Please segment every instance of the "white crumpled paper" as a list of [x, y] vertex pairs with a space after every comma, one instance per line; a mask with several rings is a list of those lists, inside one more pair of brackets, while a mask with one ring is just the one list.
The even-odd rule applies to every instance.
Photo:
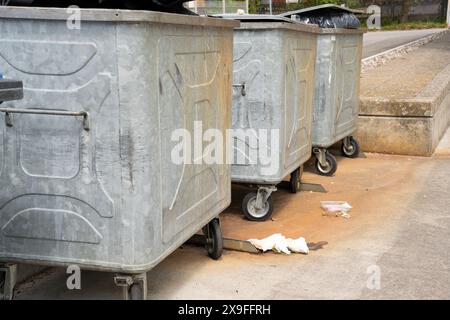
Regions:
[[258, 249], [264, 252], [271, 250], [278, 253], [291, 254], [292, 252], [297, 253], [309, 254], [309, 249], [305, 240], [303, 237], [296, 239], [287, 238], [281, 234], [277, 233], [263, 239], [249, 239], [248, 241]]

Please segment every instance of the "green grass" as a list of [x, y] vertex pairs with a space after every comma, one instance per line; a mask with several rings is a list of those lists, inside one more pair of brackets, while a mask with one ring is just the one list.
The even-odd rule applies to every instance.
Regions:
[[414, 21], [405, 23], [393, 22], [386, 23], [382, 24], [382, 26], [381, 30], [367, 30], [370, 31], [381, 31], [404, 30], [426, 29], [437, 28], [446, 28], [447, 26], [445, 21], [443, 20], [430, 20], [426, 21]]

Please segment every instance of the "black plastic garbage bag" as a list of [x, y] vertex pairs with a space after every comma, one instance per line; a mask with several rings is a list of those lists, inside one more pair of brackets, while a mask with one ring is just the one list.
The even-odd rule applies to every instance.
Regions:
[[344, 12], [330, 12], [325, 13], [307, 14], [298, 15], [297, 20], [301, 22], [311, 24], [315, 24], [322, 28], [339, 28], [356, 29], [360, 27], [360, 22], [356, 16], [352, 13]]
[[11, 5], [45, 7], [62, 7], [64, 8], [75, 4], [81, 8], [97, 8], [120, 9], [147, 10], [191, 15], [197, 15], [183, 6], [184, 3], [191, 0], [10, 0], [8, 4]]
[[349, 9], [330, 4], [323, 5], [297, 10], [280, 14], [280, 16], [293, 19], [300, 22], [317, 25], [322, 28], [337, 28], [356, 29], [360, 27], [360, 21], [353, 12]]

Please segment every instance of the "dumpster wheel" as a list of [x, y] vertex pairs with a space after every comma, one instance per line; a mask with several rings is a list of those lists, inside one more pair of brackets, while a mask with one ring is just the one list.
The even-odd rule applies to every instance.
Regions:
[[257, 202], [257, 192], [252, 192], [247, 194], [244, 198], [242, 202], [242, 209], [244, 213], [246, 218], [251, 221], [264, 221], [268, 220], [271, 216], [273, 211], [273, 201], [271, 195], [269, 195], [261, 208], [257, 208], [256, 204]]
[[206, 247], [209, 257], [217, 261], [222, 255], [223, 249], [223, 238], [220, 225], [218, 219], [214, 219], [204, 228], [204, 232], [206, 237]]
[[350, 158], [357, 158], [359, 154], [360, 150], [359, 144], [355, 138], [351, 137], [345, 137], [343, 141], [341, 148], [341, 150], [344, 156]]
[[317, 159], [315, 165], [317, 170], [320, 175], [327, 176], [331, 176], [336, 172], [337, 168], [337, 163], [336, 158], [332, 154], [327, 151], [325, 155], [325, 159], [326, 164], [325, 166], [320, 163], [319, 159]]
[[303, 166], [301, 166], [291, 173], [290, 182], [290, 186], [291, 192], [295, 194], [296, 193], [300, 191], [301, 185], [301, 178], [303, 170]]

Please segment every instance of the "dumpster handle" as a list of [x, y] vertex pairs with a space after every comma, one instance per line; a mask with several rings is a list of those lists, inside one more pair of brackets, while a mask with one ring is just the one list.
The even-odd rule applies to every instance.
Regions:
[[11, 113], [26, 114], [49, 115], [66, 116], [83, 117], [83, 129], [89, 132], [90, 128], [89, 121], [89, 116], [88, 112], [84, 111], [75, 112], [67, 111], [50, 110], [36, 109], [27, 109], [5, 108], [0, 108], [0, 112], [5, 113], [5, 122], [8, 127], [12, 127], [13, 125], [12, 119], [10, 115]]
[[246, 96], [246, 86], [245, 82], [241, 84], [233, 84], [233, 87], [241, 88], [241, 94], [242, 96]]

